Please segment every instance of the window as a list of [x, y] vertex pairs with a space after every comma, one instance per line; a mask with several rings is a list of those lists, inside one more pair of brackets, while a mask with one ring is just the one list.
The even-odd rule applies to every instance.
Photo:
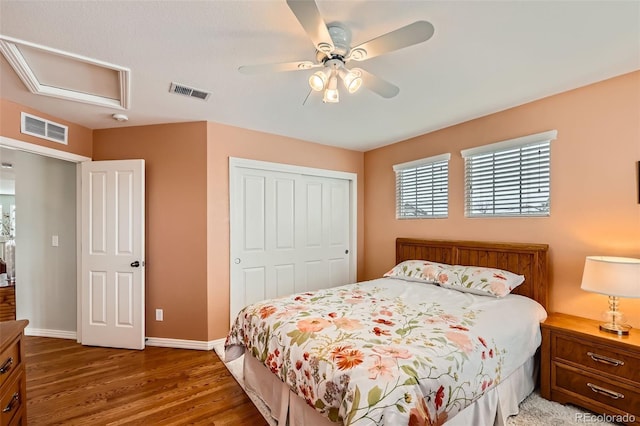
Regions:
[[555, 130], [465, 150], [461, 152], [465, 162], [465, 213], [467, 217], [510, 216], [550, 216], [550, 142], [556, 138], [557, 132]]
[[448, 162], [451, 154], [440, 155], [393, 166], [396, 176], [396, 219], [424, 218], [446, 218], [448, 214]]
[[15, 236], [15, 205], [11, 204], [9, 209], [9, 213], [4, 213], [2, 204], [0, 206], [0, 238], [9, 239], [13, 239]]

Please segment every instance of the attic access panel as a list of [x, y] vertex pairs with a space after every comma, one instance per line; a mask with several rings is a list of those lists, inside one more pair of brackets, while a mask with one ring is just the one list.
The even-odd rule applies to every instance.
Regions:
[[96, 105], [119, 109], [128, 109], [130, 101], [130, 69], [79, 55], [0, 35], [0, 50], [26, 86], [32, 93]]

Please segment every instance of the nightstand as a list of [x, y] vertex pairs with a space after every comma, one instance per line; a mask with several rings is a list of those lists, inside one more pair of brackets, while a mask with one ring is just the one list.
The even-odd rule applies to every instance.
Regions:
[[544, 398], [561, 403], [570, 403], [598, 413], [615, 416], [608, 420], [627, 424], [640, 425], [640, 330], [632, 329], [629, 336], [621, 337], [598, 330], [600, 322], [564, 314], [550, 314], [545, 322], [541, 324], [542, 340], [540, 393]]

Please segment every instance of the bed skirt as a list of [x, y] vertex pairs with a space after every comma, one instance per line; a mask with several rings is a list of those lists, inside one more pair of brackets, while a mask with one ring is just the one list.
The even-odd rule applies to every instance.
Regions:
[[[247, 390], [256, 394], [270, 410], [273, 423], [280, 425], [299, 426], [334, 426], [337, 424], [330, 421], [315, 410], [307, 405], [304, 400], [291, 391], [288, 386], [266, 368], [263, 364], [247, 353], [244, 357], [244, 382]], [[537, 373], [535, 357], [532, 357], [499, 384], [485, 393], [482, 397], [447, 421], [446, 425], [457, 426], [467, 426], [471, 424], [484, 425], [505, 426], [509, 416], [518, 414], [518, 405], [535, 389]]]

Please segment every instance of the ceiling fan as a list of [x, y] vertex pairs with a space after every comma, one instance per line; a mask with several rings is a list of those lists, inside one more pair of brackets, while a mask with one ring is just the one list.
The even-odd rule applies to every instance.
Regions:
[[399, 94], [399, 87], [360, 68], [348, 68], [347, 64], [351, 61], [361, 62], [383, 54], [426, 41], [434, 34], [434, 26], [426, 21], [417, 21], [356, 46], [351, 47], [351, 34], [347, 27], [337, 23], [326, 25], [314, 0], [287, 0], [287, 4], [316, 47], [315, 61], [299, 61], [282, 63], [240, 66], [239, 71], [245, 74], [255, 74], [267, 72], [273, 72], [320, 69], [310, 76], [309, 83], [313, 91], [323, 92], [323, 103], [339, 103], [338, 80], [341, 80], [349, 93], [355, 93], [362, 85], [385, 98], [391, 98]]

